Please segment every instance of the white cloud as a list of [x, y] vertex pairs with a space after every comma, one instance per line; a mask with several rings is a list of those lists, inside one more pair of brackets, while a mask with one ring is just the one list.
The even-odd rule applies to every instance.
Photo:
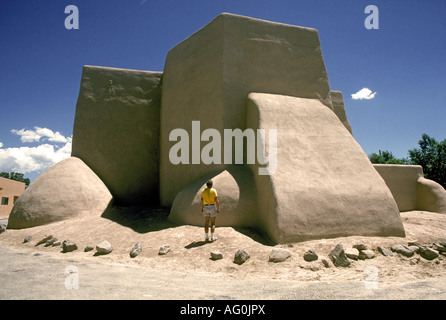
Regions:
[[352, 99], [355, 100], [364, 100], [362, 99], [368, 100], [373, 99], [377, 93], [378, 92], [373, 92], [368, 88], [364, 88], [353, 94], [351, 94]]
[[53, 132], [51, 129], [38, 127], [37, 126], [32, 130], [27, 130], [23, 129], [17, 130], [15, 129], [11, 130], [11, 133], [21, 136], [20, 140], [24, 143], [35, 142], [39, 142], [42, 138], [49, 141], [59, 143], [66, 143], [70, 141], [70, 138], [65, 137], [59, 132]]
[[[20, 136], [20, 140], [24, 143], [36, 142], [40, 142], [41, 138], [45, 142], [35, 147], [19, 147], [3, 148], [3, 143], [0, 143], [0, 171], [12, 172], [11, 171], [23, 173], [24, 174], [32, 172], [41, 173], [61, 161], [71, 156], [71, 137], [65, 137], [58, 132], [54, 132], [48, 128], [34, 127], [34, 130], [16, 129], [11, 130], [12, 133]], [[61, 147], [60, 143], [65, 143]]]
[[21, 136], [20, 140], [25, 143], [26, 142], [38, 142], [40, 139], [42, 137], [35, 132], [31, 130], [20, 129], [20, 130], [13, 129], [12, 131], [11, 129], [11, 133]]
[[65, 143], [71, 141], [71, 138], [69, 138], [65, 137], [58, 132], [55, 132], [53, 136], [49, 138], [49, 141], [59, 143]]
[[22, 147], [8, 148], [4, 149], [0, 148], [0, 171], [10, 172], [11, 171], [23, 173], [36, 172], [40, 173], [42, 172], [71, 155], [71, 142], [67, 142], [64, 146], [59, 148], [49, 144], [43, 144], [36, 147]]

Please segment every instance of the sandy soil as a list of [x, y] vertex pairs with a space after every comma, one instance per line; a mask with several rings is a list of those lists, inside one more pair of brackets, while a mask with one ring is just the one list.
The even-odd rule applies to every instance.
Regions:
[[[401, 213], [406, 232], [406, 237], [363, 237], [357, 236], [317, 240], [281, 245], [273, 245], [255, 229], [223, 227], [217, 229], [218, 240], [212, 243], [203, 242], [203, 228], [194, 226], [177, 226], [166, 219], [168, 212], [162, 209], [136, 208], [112, 208], [99, 217], [85, 216], [37, 227], [20, 230], [8, 230], [0, 236], [0, 246], [31, 253], [42, 253], [67, 257], [89, 261], [99, 261], [189, 273], [208, 272], [240, 279], [286, 279], [302, 281], [362, 281], [372, 277], [374, 272], [379, 273], [379, 282], [408, 282], [422, 279], [446, 277], [446, 257], [442, 256], [432, 261], [428, 261], [416, 254], [410, 259], [395, 253], [393, 257], [384, 257], [377, 250], [377, 246], [389, 247], [395, 244], [406, 244], [410, 241], [416, 241], [422, 244], [431, 244], [441, 238], [446, 238], [446, 214], [416, 211]], [[329, 268], [324, 267], [322, 259], [329, 260], [328, 254], [338, 243], [342, 243], [345, 249], [360, 243], [375, 251], [377, 257], [367, 260], [350, 260], [352, 264], [349, 268], [334, 267], [331, 263]], [[79, 250], [63, 254], [60, 247], [34, 246], [47, 235], [52, 235], [61, 241], [68, 239], [76, 242]], [[281, 263], [268, 262], [269, 254], [274, 247], [283, 247], [291, 251], [292, 257]], [[107, 255], [96, 255], [95, 251], [83, 252], [86, 245], [94, 246], [104, 240], [110, 241], [114, 248], [113, 252]], [[232, 262], [237, 249], [245, 249], [251, 256], [249, 260], [240, 266]], [[303, 258], [303, 253], [309, 249], [314, 249], [319, 256], [318, 261], [306, 262]], [[130, 258], [129, 253], [136, 242], [142, 242], [143, 252], [135, 258]], [[218, 250], [223, 253], [223, 259], [215, 261], [210, 259], [210, 251]], [[165, 256], [158, 255], [159, 248], [168, 243], [172, 250]], [[33, 240], [23, 244], [24, 237], [31, 234]]]

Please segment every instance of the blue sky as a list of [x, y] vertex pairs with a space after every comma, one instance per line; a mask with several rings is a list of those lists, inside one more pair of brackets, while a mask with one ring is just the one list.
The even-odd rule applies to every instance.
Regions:
[[[409, 149], [415, 148], [423, 132], [441, 141], [446, 138], [446, 64], [445, 60], [446, 44], [446, 0], [388, 0], [384, 1], [338, 0], [239, 0], [235, 1], [191, 0], [186, 1], [174, 0], [85, 0], [81, 1], [43, 0], [1, 0], [0, 8], [0, 171], [20, 171], [32, 180], [50, 166], [69, 155], [76, 103], [83, 65], [91, 65], [157, 71], [162, 71], [168, 50], [205, 25], [223, 11], [268, 20], [318, 29], [331, 89], [343, 92], [348, 117], [353, 129], [354, 136], [367, 154], [381, 150], [390, 150], [398, 157], [406, 157]], [[63, 24], [67, 15], [64, 11], [67, 5], [76, 5], [79, 10], [79, 29], [67, 30]], [[368, 15], [364, 11], [367, 5], [375, 5], [379, 10], [379, 29], [366, 30], [364, 22]], [[371, 99], [354, 100], [351, 95], [367, 87], [375, 96]]]

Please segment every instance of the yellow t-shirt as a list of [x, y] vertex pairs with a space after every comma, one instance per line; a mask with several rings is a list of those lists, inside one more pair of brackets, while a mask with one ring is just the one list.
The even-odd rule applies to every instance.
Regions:
[[204, 205], [215, 204], [215, 199], [217, 196], [217, 191], [213, 188], [207, 188], [203, 190], [201, 194], [201, 197], [203, 200]]

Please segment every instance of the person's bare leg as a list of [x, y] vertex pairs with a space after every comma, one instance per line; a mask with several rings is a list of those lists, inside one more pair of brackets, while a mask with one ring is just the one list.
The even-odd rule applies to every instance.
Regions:
[[210, 220], [211, 230], [212, 236], [211, 240], [216, 240], [215, 235], [214, 237], [215, 229], [215, 223], [216, 217], [211, 217]]
[[206, 241], [208, 239], [209, 225], [210, 221], [210, 217], [206, 216], [205, 219], [205, 225], [204, 227], [205, 231], [205, 235], [206, 239], [205, 237]]

